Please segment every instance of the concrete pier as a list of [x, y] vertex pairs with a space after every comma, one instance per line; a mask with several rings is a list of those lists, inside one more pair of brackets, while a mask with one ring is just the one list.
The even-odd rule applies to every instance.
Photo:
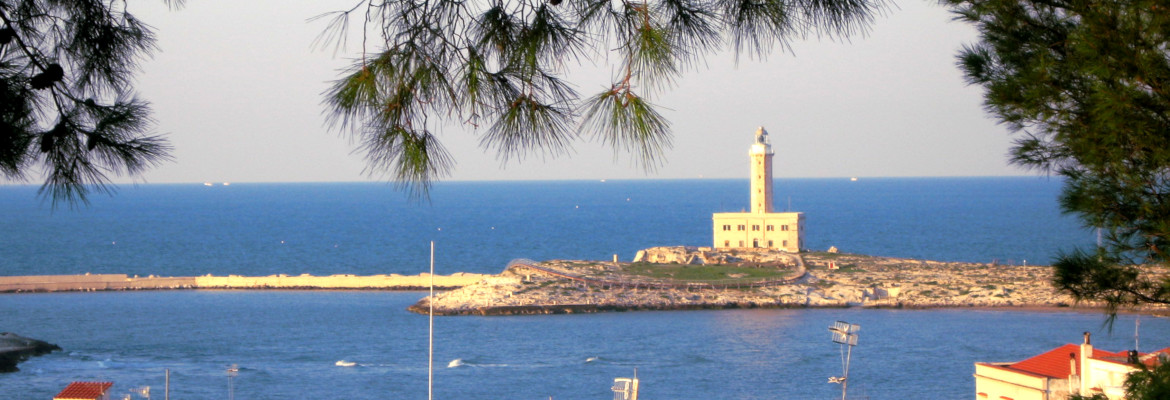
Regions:
[[[374, 275], [368, 276], [346, 275], [314, 276], [306, 274], [297, 276], [277, 275], [255, 277], [234, 275], [224, 276], [172, 277], [133, 277], [123, 274], [49, 275], [31, 276], [0, 276], [0, 293], [31, 292], [136, 290], [207, 289], [285, 289], [326, 290], [358, 289], [377, 290], [422, 290], [428, 288], [431, 280], [429, 274], [417, 275]], [[457, 273], [450, 275], [435, 275], [434, 280], [435, 287], [441, 289], [452, 289], [476, 283], [489, 275]]]

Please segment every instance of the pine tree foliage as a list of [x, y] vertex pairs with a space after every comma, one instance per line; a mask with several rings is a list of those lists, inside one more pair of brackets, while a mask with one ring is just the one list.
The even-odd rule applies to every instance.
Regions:
[[1119, 307], [1148, 303], [1170, 303], [1170, 278], [1151, 275], [1144, 265], [1167, 263], [1170, 246], [1170, 5], [1163, 1], [1135, 0], [949, 0], [959, 19], [976, 25], [982, 41], [965, 47], [957, 58], [970, 83], [984, 87], [986, 108], [1008, 127], [1020, 134], [1010, 154], [1013, 163], [1062, 176], [1066, 183], [1059, 200], [1062, 210], [1079, 217], [1087, 228], [1100, 229], [1103, 244], [1095, 250], [1075, 250], [1059, 256], [1055, 266], [1055, 285], [1082, 300], [1104, 300], [1114, 312]]
[[[495, 151], [503, 162], [533, 154], [561, 156], [580, 138], [597, 140], [619, 151], [630, 151], [641, 165], [650, 169], [665, 148], [670, 147], [670, 125], [653, 103], [654, 98], [670, 88], [676, 79], [714, 53], [727, 49], [759, 59], [809, 33], [832, 39], [863, 32], [875, 16], [886, 8], [884, 0], [404, 0], [387, 2], [359, 1], [353, 8], [319, 16], [329, 23], [320, 40], [326, 45], [341, 47], [349, 36], [361, 37], [363, 54], [325, 95], [331, 125], [356, 137], [369, 162], [368, 173], [387, 173], [415, 194], [425, 195], [431, 182], [448, 174], [453, 161], [436, 138], [441, 126], [463, 126], [481, 133], [479, 146]], [[612, 59], [613, 75], [600, 91], [583, 99], [567, 79], [571, 70]], [[351, 34], [350, 25], [361, 25]]]
[[154, 38], [149, 27], [129, 13], [125, 2], [88, 0], [0, 0], [0, 173], [5, 179], [23, 181], [33, 176], [44, 177], [41, 193], [55, 204], [64, 201], [71, 205], [84, 202], [90, 192], [110, 192], [109, 175], [135, 175], [169, 158], [169, 145], [162, 137], [148, 134], [152, 126], [148, 104], [128, 93], [138, 60], [153, 49]]
[[1160, 400], [1170, 398], [1170, 361], [1162, 357], [1158, 364], [1152, 367], [1144, 365], [1139, 365], [1139, 370], [1129, 374], [1124, 384], [1127, 400]]

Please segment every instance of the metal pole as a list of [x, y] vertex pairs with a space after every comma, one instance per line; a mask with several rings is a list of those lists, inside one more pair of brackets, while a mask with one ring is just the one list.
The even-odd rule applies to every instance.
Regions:
[[165, 381], [164, 396], [164, 400], [169, 400], [169, 378], [170, 374], [169, 369], [165, 369]]
[[847, 400], [847, 386], [849, 381], [848, 376], [849, 370], [849, 366], [851, 359], [851, 353], [852, 345], [847, 345], [848, 349], [847, 351], [846, 362], [844, 377], [842, 384], [842, 400]]
[[433, 326], [434, 316], [433, 306], [434, 298], [434, 241], [430, 241], [430, 284], [428, 304], [429, 308], [428, 316], [429, 332], [428, 357], [428, 399], [433, 399], [433, 366], [434, 362], [433, 358], [434, 338], [434, 324]]

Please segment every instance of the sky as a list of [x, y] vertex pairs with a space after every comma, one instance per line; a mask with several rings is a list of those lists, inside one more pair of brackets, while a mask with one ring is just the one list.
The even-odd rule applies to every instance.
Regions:
[[[758, 125], [769, 130], [775, 152], [775, 178], [971, 176], [1023, 175], [1025, 171], [1007, 164], [1006, 155], [1013, 136], [982, 109], [982, 89], [966, 84], [954, 61], [962, 44], [974, 42], [977, 34], [971, 26], [954, 21], [946, 9], [929, 0], [901, 1], [876, 20], [868, 34], [841, 43], [815, 37], [795, 40], [790, 53], [775, 52], [764, 61], [741, 60], [737, 66], [731, 51], [708, 56], [706, 67], [685, 73], [672, 88], [653, 99], [672, 124], [673, 144], [652, 172], [636, 166], [631, 158], [587, 138], [574, 143], [573, 153], [558, 157], [531, 156], [503, 164], [494, 152], [478, 147], [480, 132], [447, 125], [438, 135], [457, 163], [448, 180], [528, 180], [745, 178], [748, 172], [747, 153]], [[344, 52], [315, 48], [312, 43], [326, 25], [308, 20], [321, 13], [347, 8], [357, 1], [223, 0], [190, 0], [182, 9], [168, 10], [161, 0], [132, 1], [129, 11], [155, 28], [159, 50], [143, 63], [136, 83], [136, 94], [152, 103], [158, 133], [166, 134], [174, 147], [174, 161], [156, 167], [137, 178], [119, 178], [117, 182], [341, 182], [386, 180], [384, 175], [370, 172], [347, 135], [326, 127], [321, 94], [361, 50], [353, 41]], [[610, 64], [586, 65], [575, 83], [579, 92], [589, 96], [608, 84]]]

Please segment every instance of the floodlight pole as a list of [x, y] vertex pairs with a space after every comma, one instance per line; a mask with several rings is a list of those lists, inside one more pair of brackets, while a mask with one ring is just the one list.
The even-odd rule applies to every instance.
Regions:
[[843, 375], [840, 379], [830, 378], [830, 383], [840, 383], [842, 386], [842, 400], [847, 400], [847, 394], [848, 376], [851, 359], [851, 353], [852, 347], [857, 343], [857, 332], [860, 326], [842, 321], [838, 321], [828, 329], [834, 333], [833, 341], [847, 347], [846, 352], [844, 356]]
[[844, 374], [843, 373], [842, 392], [842, 400], [847, 400], [847, 387], [849, 380], [848, 376], [849, 372], [849, 366], [851, 359], [851, 353], [852, 345], [847, 345], [847, 351]]

